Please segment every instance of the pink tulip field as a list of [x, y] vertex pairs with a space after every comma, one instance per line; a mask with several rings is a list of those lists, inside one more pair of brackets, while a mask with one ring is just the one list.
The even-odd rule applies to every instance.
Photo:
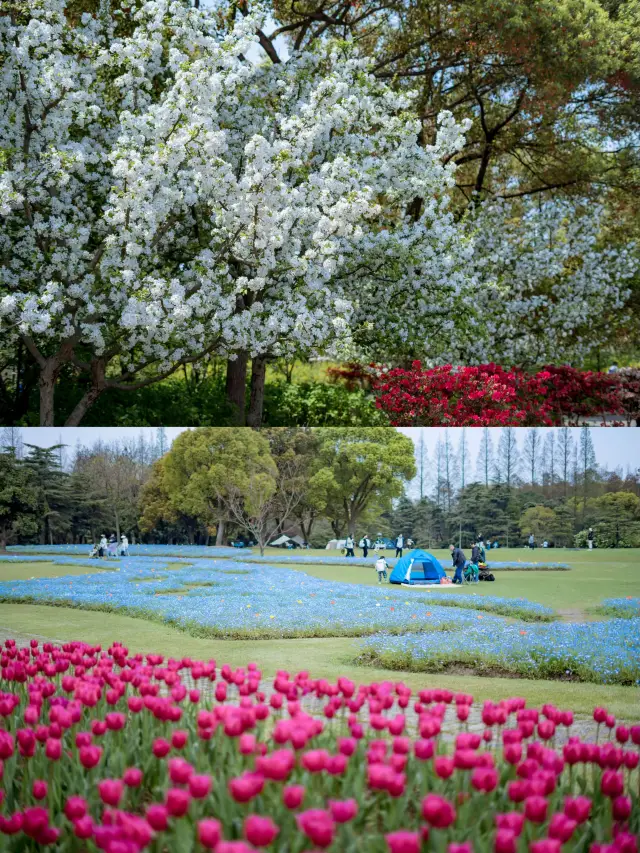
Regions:
[[7, 639], [0, 654], [0, 850], [125, 853], [212, 850], [218, 853], [332, 851], [494, 853], [637, 853], [640, 824], [640, 725], [620, 725], [604, 707], [594, 709], [593, 737], [587, 742], [575, 733], [573, 711], [548, 705], [532, 709], [518, 696], [478, 706], [471, 695], [430, 688], [415, 692], [402, 683], [384, 682], [358, 686], [343, 676], [333, 684], [304, 672], [265, 679], [255, 663], [235, 670], [215, 663], [132, 653], [118, 642], [107, 649], [77, 642], [59, 646], [32, 640], [28, 647]]

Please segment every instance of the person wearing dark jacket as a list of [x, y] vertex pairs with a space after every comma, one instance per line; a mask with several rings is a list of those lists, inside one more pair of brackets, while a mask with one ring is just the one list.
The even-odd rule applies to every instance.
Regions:
[[461, 548], [455, 547], [452, 543], [449, 547], [452, 558], [452, 564], [455, 569], [453, 583], [457, 583], [461, 584], [463, 581], [463, 572], [466, 562], [466, 558], [464, 553]]
[[471, 558], [471, 562], [477, 565], [482, 559], [481, 551], [479, 545], [475, 542], [472, 547]]

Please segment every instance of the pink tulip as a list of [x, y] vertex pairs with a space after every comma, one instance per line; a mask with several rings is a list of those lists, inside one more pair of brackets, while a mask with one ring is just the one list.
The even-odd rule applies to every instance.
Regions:
[[85, 769], [90, 769], [96, 766], [100, 761], [102, 753], [102, 748], [94, 745], [81, 747], [79, 751], [79, 760]]
[[600, 789], [603, 794], [612, 798], [618, 797], [623, 793], [624, 787], [624, 781], [622, 773], [618, 773], [613, 770], [607, 770], [602, 775]]
[[123, 781], [126, 786], [132, 788], [137, 788], [141, 785], [143, 777], [142, 771], [138, 768], [127, 768], [123, 775]]
[[495, 824], [498, 829], [505, 829], [513, 832], [515, 836], [520, 836], [524, 825], [524, 816], [521, 812], [515, 812], [500, 813], [495, 815]]
[[73, 828], [74, 834], [77, 838], [85, 840], [92, 837], [94, 828], [92, 820], [89, 815], [85, 815], [74, 820], [73, 821]]
[[22, 814], [22, 829], [25, 834], [30, 837], [37, 840], [42, 833], [49, 825], [49, 816], [47, 810], [41, 807], [26, 808]]
[[244, 835], [248, 842], [259, 848], [269, 846], [279, 833], [279, 828], [270, 818], [251, 815], [245, 820], [244, 827]]
[[518, 844], [517, 837], [513, 831], [509, 829], [498, 829], [494, 838], [494, 849], [495, 853], [516, 853]]
[[429, 824], [435, 828], [446, 828], [455, 822], [456, 814], [454, 807], [449, 801], [439, 795], [429, 794], [422, 801], [422, 814], [424, 818]]
[[236, 802], [244, 803], [248, 802], [260, 793], [264, 786], [264, 776], [259, 773], [245, 772], [242, 776], [231, 779], [228, 785], [231, 795]]
[[385, 835], [385, 839], [389, 853], [420, 853], [421, 847], [421, 840], [419, 832], [400, 830]]
[[542, 796], [535, 795], [526, 798], [524, 812], [527, 819], [532, 822], [537, 823], [543, 823], [546, 819], [548, 805], [548, 801]]
[[630, 817], [632, 808], [632, 802], [630, 797], [626, 796], [619, 796], [612, 800], [612, 813], [615, 820], [620, 821], [625, 821]]
[[47, 791], [48, 787], [46, 782], [41, 780], [34, 780], [32, 787], [32, 794], [36, 800], [41, 800], [45, 799], [47, 795]]
[[473, 853], [473, 848], [471, 842], [465, 842], [463, 843], [450, 843], [447, 848], [448, 853]]
[[187, 813], [191, 797], [189, 793], [183, 789], [171, 788], [167, 790], [165, 798], [165, 805], [170, 815], [174, 817], [182, 817]]
[[437, 776], [442, 779], [447, 779], [454, 773], [454, 760], [446, 756], [437, 756], [434, 760], [434, 769]]
[[124, 785], [122, 780], [118, 779], [107, 779], [98, 783], [98, 792], [101, 799], [105, 804], [113, 807], [117, 806], [122, 796]]
[[159, 758], [165, 757], [169, 753], [171, 746], [169, 742], [162, 738], [158, 738], [153, 742], [152, 749], [153, 755]]
[[51, 760], [60, 760], [62, 753], [62, 745], [60, 740], [56, 739], [49, 738], [46, 742], [45, 747], [45, 756]]
[[581, 824], [588, 820], [591, 811], [592, 803], [588, 797], [582, 796], [576, 797], [565, 797], [564, 804], [564, 813], [570, 818]]
[[299, 828], [314, 844], [321, 848], [325, 848], [330, 846], [334, 838], [335, 826], [334, 822], [330, 813], [326, 811], [318, 809], [312, 809], [301, 813], [296, 816], [296, 820]]
[[152, 804], [146, 808], [146, 820], [153, 829], [159, 831], [163, 831], [167, 829], [169, 812], [166, 806], [159, 804]]
[[283, 789], [282, 799], [284, 804], [288, 809], [293, 810], [300, 806], [305, 796], [305, 790], [304, 786], [298, 785], [290, 785]]
[[87, 803], [85, 799], [79, 796], [72, 796], [67, 799], [64, 808], [64, 812], [69, 820], [75, 820], [84, 817], [87, 812]]
[[561, 847], [561, 843], [558, 839], [545, 838], [531, 843], [529, 848], [532, 853], [560, 853]]
[[201, 845], [207, 849], [213, 850], [220, 842], [222, 835], [222, 828], [220, 822], [214, 819], [203, 819], [198, 822], [198, 839]]
[[354, 819], [358, 812], [358, 805], [355, 799], [350, 799], [343, 801], [329, 800], [329, 807], [331, 815], [336, 823], [345, 823]]
[[204, 775], [192, 774], [188, 780], [189, 793], [196, 799], [205, 799], [209, 794], [212, 787], [212, 781], [210, 776]]
[[564, 844], [570, 840], [578, 824], [575, 820], [568, 817], [563, 813], [555, 813], [549, 822], [548, 833], [551, 838], [557, 839]]

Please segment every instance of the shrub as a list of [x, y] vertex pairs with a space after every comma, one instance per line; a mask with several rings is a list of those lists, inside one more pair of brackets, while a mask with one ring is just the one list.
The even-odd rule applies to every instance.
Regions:
[[518, 368], [508, 369], [495, 364], [466, 367], [443, 366], [427, 369], [418, 360], [409, 368], [379, 369], [373, 384], [378, 408], [388, 413], [393, 425], [454, 426], [487, 426], [577, 424], [584, 418], [622, 412], [619, 381], [614, 377], [589, 371], [583, 372], [567, 366], [549, 366], [532, 375]]

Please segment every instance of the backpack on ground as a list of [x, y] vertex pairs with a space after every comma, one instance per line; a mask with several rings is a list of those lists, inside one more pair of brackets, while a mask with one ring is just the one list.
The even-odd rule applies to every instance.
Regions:
[[493, 582], [495, 580], [494, 574], [489, 571], [485, 569], [479, 572], [479, 580], [482, 581]]

